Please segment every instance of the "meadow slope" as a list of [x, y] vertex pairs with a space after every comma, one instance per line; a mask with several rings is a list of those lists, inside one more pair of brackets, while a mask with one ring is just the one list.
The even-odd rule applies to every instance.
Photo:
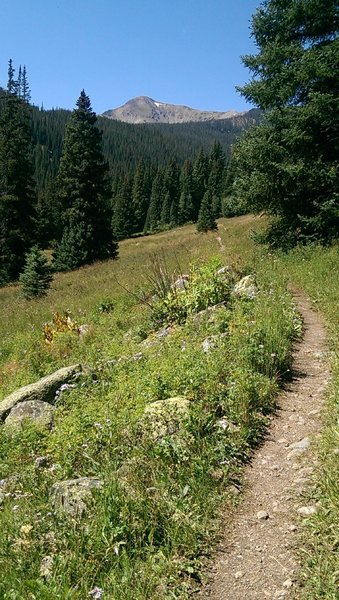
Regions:
[[[249, 232], [263, 228], [263, 220], [247, 216], [220, 220], [218, 232], [197, 235], [194, 226], [120, 243], [120, 259], [85, 267], [75, 272], [56, 275], [48, 298], [32, 302], [18, 299], [18, 285], [0, 289], [1, 324], [0, 397], [64, 365], [79, 363], [89, 368], [57, 398], [52, 432], [27, 423], [16, 432], [1, 427], [0, 437], [0, 535], [4, 542], [0, 550], [0, 595], [4, 600], [51, 599], [82, 600], [89, 595], [119, 600], [189, 598], [204, 577], [205, 559], [217, 539], [221, 508], [236, 503], [241, 486], [242, 466], [264, 435], [279, 387], [290, 374], [293, 342], [301, 332], [301, 322], [286, 284], [294, 281], [312, 297], [328, 322], [334, 374], [329, 403], [335, 404], [338, 325], [335, 303], [338, 297], [334, 275], [338, 249], [309, 249], [286, 256], [274, 256], [255, 246]], [[321, 454], [322, 470], [313, 492], [324, 507], [311, 521], [303, 546], [308, 598], [335, 598], [334, 524], [338, 514], [333, 461], [339, 458], [333, 451], [335, 435], [333, 408], [328, 417]], [[50, 489], [59, 482], [82, 477], [98, 478], [103, 486], [94, 493], [83, 515], [68, 515], [54, 507]], [[154, 436], [153, 423], [144, 419], [149, 407], [173, 397], [184, 399], [189, 411], [163, 434]], [[232, 296], [233, 283], [249, 273], [254, 273], [258, 293], [250, 299]], [[165, 292], [173, 278], [189, 271], [191, 278], [187, 291], [168, 296]], [[196, 313], [223, 300], [221, 309], [196, 318]], [[234, 266], [225, 279], [216, 273], [224, 265]], [[42, 469], [38, 459], [45, 457]]]

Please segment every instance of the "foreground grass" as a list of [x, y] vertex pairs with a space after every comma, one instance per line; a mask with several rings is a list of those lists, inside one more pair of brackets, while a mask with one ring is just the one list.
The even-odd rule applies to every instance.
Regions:
[[[261, 438], [281, 379], [288, 376], [291, 360], [291, 345], [300, 325], [285, 284], [289, 280], [296, 282], [310, 294], [329, 319], [332, 349], [338, 348], [338, 316], [335, 309], [337, 286], [335, 276], [336, 250], [313, 250], [284, 257], [274, 257], [258, 251], [248, 237], [251, 229], [261, 227], [261, 222], [246, 217], [221, 221], [218, 234], [197, 235], [193, 227], [185, 227], [168, 233], [121, 243], [120, 260], [96, 265], [56, 277], [49, 298], [31, 303], [17, 299], [17, 287], [0, 289], [1, 323], [0, 387], [2, 395], [62, 365], [78, 362], [89, 365], [95, 373], [84, 376], [75, 388], [64, 393], [58, 401], [55, 427], [51, 435], [28, 425], [17, 434], [0, 433], [0, 478], [10, 478], [9, 490], [0, 509], [0, 538], [4, 541], [0, 550], [0, 597], [6, 600], [47, 599], [83, 600], [95, 586], [104, 590], [104, 598], [127, 600], [186, 598], [200, 578], [203, 559], [216, 535], [217, 518], [220, 502], [233, 501], [232, 490], [239, 482], [241, 466]], [[195, 320], [193, 314], [172, 325], [172, 334], [149, 348], [139, 345], [155, 324], [146, 303], [151, 299], [152, 253], [166, 257], [167, 269], [185, 272], [191, 264], [209, 261], [216, 256], [222, 264], [234, 264], [239, 273], [254, 268], [260, 292], [254, 301], [232, 299], [210, 319]], [[323, 468], [316, 494], [324, 508], [310, 524], [305, 562], [307, 585], [305, 598], [335, 598], [335, 520], [337, 516], [337, 492], [335, 488], [335, 430], [333, 408], [329, 412], [322, 453]], [[54, 482], [82, 476], [97, 476], [105, 483], [83, 518], [69, 518], [52, 509], [49, 493]], [[141, 427], [145, 407], [155, 401], [182, 395], [190, 400], [190, 413], [178, 435], [167, 435], [155, 441], [151, 428]], [[78, 336], [77, 329], [56, 334], [52, 344], [45, 343], [41, 326], [56, 313], [68, 310], [77, 325], [86, 325], [86, 335]], [[217, 261], [204, 268], [193, 293], [194, 301], [207, 294], [204, 278], [207, 270], [213, 280]], [[217, 343], [210, 353], [203, 352], [202, 341], [216, 335]], [[41, 455], [49, 457], [50, 468], [36, 469], [34, 459]], [[119, 357], [135, 355], [142, 350], [141, 360], [115, 362]], [[50, 573], [40, 571], [43, 558], [52, 558]], [[330, 402], [335, 402], [335, 377]], [[333, 354], [334, 369], [339, 367]]]
[[[9, 433], [3, 430], [0, 439], [0, 478], [7, 478], [0, 516], [0, 565], [1, 571], [0, 596], [5, 599], [82, 599], [97, 587], [104, 590], [106, 598], [123, 600], [185, 598], [201, 576], [201, 563], [215, 535], [216, 518], [221, 501], [239, 480], [240, 467], [264, 432], [268, 413], [272, 410], [279, 378], [289, 372], [292, 343], [298, 323], [290, 297], [279, 283], [267, 278], [264, 269], [257, 277], [260, 291], [254, 300], [232, 298], [228, 281], [214, 274], [219, 265], [232, 262], [241, 270], [240, 260], [254, 253], [247, 234], [252, 224], [247, 218], [223, 223], [218, 235], [197, 236], [191, 227], [122, 245], [120, 262], [98, 265], [57, 278], [51, 297], [38, 303], [19, 303], [16, 316], [12, 310], [16, 288], [2, 290], [2, 306], [7, 318], [4, 330], [2, 384], [4, 393], [62, 364], [80, 361], [93, 369], [58, 399], [54, 430], [50, 433], [27, 424], [21, 431]], [[136, 295], [148, 300], [152, 290], [143, 267], [157, 244], [161, 244], [169, 270], [207, 260], [213, 255], [220, 255], [202, 268], [195, 266], [190, 291], [174, 297], [171, 306], [171, 335], [152, 346], [139, 346], [156, 321], [165, 325], [168, 300], [155, 313], [134, 300]], [[52, 508], [49, 489], [57, 481], [81, 476], [97, 476], [104, 482], [84, 516], [72, 518]], [[175, 435], [169, 432], [155, 437], [151, 425], [143, 419], [144, 410], [150, 403], [178, 395], [190, 400], [190, 410]], [[55, 311], [67, 310], [88, 332], [80, 338], [75, 329], [56, 334], [51, 344], [44, 343], [41, 324]], [[214, 314], [196, 320], [193, 312], [224, 299], [227, 304]], [[34, 463], [39, 454], [48, 457], [50, 466], [39, 470]], [[210, 352], [205, 353], [201, 342], [213, 335], [216, 341]], [[137, 355], [138, 360], [116, 359]], [[48, 572], [41, 568], [49, 560]], [[132, 288], [132, 295], [123, 288]]]

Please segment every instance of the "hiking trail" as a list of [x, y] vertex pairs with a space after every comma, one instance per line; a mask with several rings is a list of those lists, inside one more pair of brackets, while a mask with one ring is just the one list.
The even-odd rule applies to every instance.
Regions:
[[298, 548], [303, 521], [317, 510], [317, 505], [306, 502], [304, 494], [311, 482], [316, 462], [312, 441], [321, 433], [321, 410], [330, 374], [327, 357], [325, 328], [321, 316], [313, 310], [309, 299], [300, 291], [292, 290], [298, 309], [304, 321], [304, 336], [295, 346], [292, 379], [280, 394], [277, 401], [278, 407], [276, 415], [272, 416], [267, 438], [254, 455], [244, 474], [244, 497], [232, 514], [228, 515], [209, 575], [209, 581], [197, 596], [206, 600], [290, 600], [300, 598]]

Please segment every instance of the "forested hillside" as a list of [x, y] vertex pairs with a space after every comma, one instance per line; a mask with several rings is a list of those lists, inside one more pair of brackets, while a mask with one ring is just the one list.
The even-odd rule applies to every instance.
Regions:
[[[168, 124], [158, 124], [134, 125], [98, 116], [98, 127], [103, 133], [102, 141], [104, 154], [109, 163], [112, 176], [130, 174], [141, 160], [154, 167], [166, 165], [172, 157], [180, 164], [196, 156], [200, 149], [209, 152], [215, 141], [219, 141], [227, 157], [229, 157], [231, 147], [241, 132], [250, 125], [259, 121], [261, 112], [254, 109], [243, 115], [230, 119], [200, 123]], [[62, 150], [63, 139], [66, 127], [72, 113], [63, 109], [44, 110], [34, 107], [32, 112], [35, 168], [38, 188], [43, 189], [49, 177], [56, 174]]]

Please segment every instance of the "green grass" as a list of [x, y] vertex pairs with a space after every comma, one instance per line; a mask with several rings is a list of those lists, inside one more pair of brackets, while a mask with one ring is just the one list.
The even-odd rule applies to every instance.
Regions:
[[[307, 278], [310, 294], [315, 293], [318, 275], [314, 273], [314, 291], [305, 273], [319, 269], [323, 296], [314, 296], [320, 307], [326, 296], [328, 318], [333, 324], [337, 316], [330, 298], [336, 294], [332, 269], [336, 251], [314, 250], [304, 256], [271, 257], [256, 248], [248, 235], [253, 227], [261, 229], [261, 221], [243, 217], [221, 221], [218, 232], [199, 236], [192, 226], [146, 238], [128, 240], [120, 245], [120, 260], [92, 265], [73, 273], [58, 275], [47, 298], [32, 302], [19, 300], [17, 286], [0, 289], [1, 330], [0, 387], [2, 396], [62, 365], [80, 362], [93, 369], [58, 400], [54, 430], [49, 434], [28, 424], [18, 433], [0, 432], [0, 479], [13, 476], [0, 511], [0, 572], [0, 597], [6, 600], [83, 600], [94, 586], [99, 586], [111, 600], [163, 600], [188, 597], [203, 575], [204, 560], [217, 536], [220, 503], [232, 503], [231, 486], [240, 484], [242, 466], [262, 437], [281, 380], [290, 374], [292, 342], [300, 331], [300, 322], [285, 284], [289, 278], [302, 284]], [[212, 286], [207, 284], [206, 272], [215, 273], [217, 260], [222, 264], [233, 264], [238, 272], [255, 271], [259, 292], [254, 301], [229, 298], [226, 306], [207, 319], [194, 320], [194, 310], [221, 299], [217, 295], [224, 292], [217, 277]], [[53, 510], [48, 492], [55, 481], [82, 476], [99, 476], [105, 483], [82, 518], [72, 519]], [[190, 400], [190, 413], [176, 435], [168, 435], [155, 442], [152, 430], [143, 425], [143, 411], [150, 402], [183, 395]], [[182, 298], [164, 302], [156, 312], [150, 313], [153, 254], [164, 257], [169, 271], [185, 272], [195, 264], [194, 282]], [[45, 343], [42, 328], [55, 312], [67, 311], [78, 324], [87, 325], [88, 332], [80, 338], [74, 330], [56, 334], [52, 344]], [[307, 546], [315, 574], [324, 568], [311, 542], [314, 538], [333, 548], [329, 520], [334, 518], [335, 490], [331, 487], [325, 522], [315, 521], [314, 532], [322, 526], [321, 535], [308, 535]], [[172, 334], [149, 348], [139, 345], [155, 324], [171, 319]], [[329, 424], [325, 438], [324, 461], [328, 461], [333, 442], [333, 417], [329, 411]], [[47, 579], [40, 575], [41, 560], [48, 555], [54, 558], [51, 576]], [[53, 468], [35, 469], [34, 460], [39, 455], [48, 455]], [[203, 351], [202, 340], [225, 333], [209, 353]], [[142, 352], [142, 360], [109, 362]], [[333, 557], [328, 555], [327, 580], [333, 572]], [[220, 418], [231, 425], [224, 431], [218, 424]], [[327, 593], [309, 598], [335, 598]], [[327, 471], [326, 487], [335, 472]], [[317, 493], [325, 495], [324, 481]], [[333, 346], [337, 325], [333, 325]]]

